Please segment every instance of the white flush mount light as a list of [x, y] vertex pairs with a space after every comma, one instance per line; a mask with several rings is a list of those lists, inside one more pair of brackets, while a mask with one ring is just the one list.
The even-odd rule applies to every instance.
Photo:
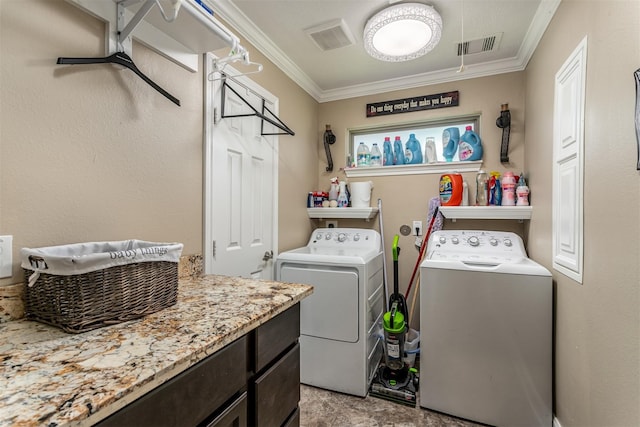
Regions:
[[440, 40], [442, 29], [442, 19], [436, 10], [428, 5], [416, 3], [405, 3], [393, 5], [377, 13], [368, 20], [364, 30], [364, 43], [366, 51], [373, 57], [382, 61], [393, 62], [408, 61], [422, 56], [432, 50]]

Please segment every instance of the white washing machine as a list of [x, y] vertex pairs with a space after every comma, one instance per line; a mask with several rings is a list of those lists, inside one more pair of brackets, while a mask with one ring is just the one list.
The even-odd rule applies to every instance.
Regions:
[[378, 327], [384, 310], [383, 263], [380, 234], [375, 230], [346, 228], [315, 229], [306, 246], [279, 254], [276, 264], [276, 276], [279, 281], [310, 284], [314, 286], [313, 294], [301, 301], [300, 330], [300, 376], [301, 383], [358, 396], [366, 396], [372, 379], [383, 352], [382, 343], [378, 334]]
[[428, 243], [425, 259], [421, 265], [420, 298], [420, 406], [478, 422], [499, 426], [552, 426], [552, 336], [553, 308], [552, 277], [548, 270], [528, 258], [521, 237], [509, 232], [444, 230], [432, 233]]

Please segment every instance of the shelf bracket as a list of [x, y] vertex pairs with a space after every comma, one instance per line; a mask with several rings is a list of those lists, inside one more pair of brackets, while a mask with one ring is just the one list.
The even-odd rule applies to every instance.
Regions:
[[125, 53], [130, 56], [132, 55], [132, 43], [131, 34], [137, 26], [146, 16], [156, 4], [156, 0], [147, 0], [131, 19], [127, 24], [125, 21], [126, 7], [131, 4], [136, 3], [140, 0], [127, 0], [123, 1], [117, 2], [117, 40], [118, 50]]

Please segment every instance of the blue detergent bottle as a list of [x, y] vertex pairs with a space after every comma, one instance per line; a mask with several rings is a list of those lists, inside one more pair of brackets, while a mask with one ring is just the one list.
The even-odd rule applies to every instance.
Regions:
[[423, 161], [423, 157], [421, 148], [420, 144], [416, 138], [414, 134], [410, 134], [409, 138], [406, 143], [405, 158], [405, 164], [421, 164]]
[[394, 152], [395, 165], [401, 165], [405, 164], [405, 161], [403, 145], [401, 141], [400, 136], [396, 136], [393, 144]]
[[392, 147], [390, 140], [390, 137], [385, 137], [383, 145], [383, 165], [386, 166], [390, 166], [394, 164], [394, 159]]
[[465, 132], [460, 139], [459, 146], [458, 145], [459, 153], [459, 157], [461, 161], [473, 161], [482, 159], [483, 151], [481, 140], [479, 136], [472, 130], [472, 126], [466, 126]]
[[457, 150], [460, 139], [460, 133], [458, 127], [453, 127], [447, 128], [443, 131], [443, 155], [447, 163], [448, 162], [452, 162], [453, 159]]

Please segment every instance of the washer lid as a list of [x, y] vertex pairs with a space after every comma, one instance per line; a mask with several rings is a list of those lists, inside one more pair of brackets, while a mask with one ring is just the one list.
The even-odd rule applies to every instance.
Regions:
[[[522, 257], [515, 258], [503, 257], [481, 256], [474, 257], [448, 254], [444, 255], [440, 254], [424, 260], [421, 265], [421, 268], [426, 268], [482, 272], [521, 275], [544, 276], [551, 276], [551, 274], [547, 269], [528, 258]], [[429, 273], [425, 272], [425, 277], [428, 277]]]
[[318, 247], [307, 246], [284, 252], [278, 255], [279, 260], [295, 261], [313, 263], [363, 265], [369, 262], [373, 258], [379, 254], [379, 252], [370, 248], [332, 247]]

